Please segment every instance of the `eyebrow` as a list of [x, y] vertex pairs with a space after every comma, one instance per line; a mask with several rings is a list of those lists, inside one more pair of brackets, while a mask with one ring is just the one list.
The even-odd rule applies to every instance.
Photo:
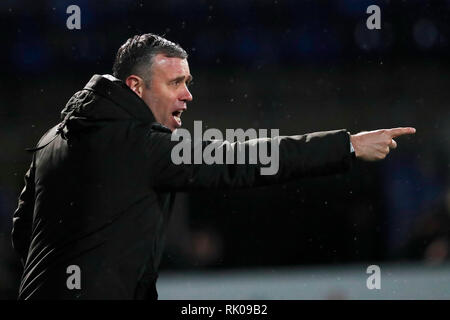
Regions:
[[187, 78], [186, 80], [187, 84], [191, 83], [193, 80], [193, 76], [191, 75], [187, 76], [188, 77], [184, 76], [180, 76], [176, 78], [171, 80], [171, 82], [175, 82], [185, 80], [183, 79]]

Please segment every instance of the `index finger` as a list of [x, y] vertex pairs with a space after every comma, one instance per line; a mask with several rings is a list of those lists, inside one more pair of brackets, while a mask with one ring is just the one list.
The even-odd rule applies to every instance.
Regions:
[[416, 131], [416, 129], [412, 127], [401, 127], [397, 128], [387, 129], [387, 133], [393, 138], [403, 135], [408, 134], [414, 134]]

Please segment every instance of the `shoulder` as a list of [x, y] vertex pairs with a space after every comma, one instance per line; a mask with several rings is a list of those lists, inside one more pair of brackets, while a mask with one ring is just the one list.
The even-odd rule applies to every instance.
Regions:
[[58, 127], [60, 125], [55, 125], [55, 126], [49, 129], [40, 139], [34, 148], [27, 148], [26, 151], [33, 152], [43, 148], [55, 139], [57, 135]]

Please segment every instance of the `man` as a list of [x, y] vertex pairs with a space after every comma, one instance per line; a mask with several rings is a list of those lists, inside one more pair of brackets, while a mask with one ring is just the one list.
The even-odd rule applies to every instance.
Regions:
[[157, 299], [156, 279], [164, 242], [164, 238], [176, 190], [252, 187], [282, 182], [303, 177], [340, 173], [349, 169], [354, 158], [371, 161], [384, 158], [391, 148], [397, 147], [393, 137], [416, 132], [414, 128], [400, 128], [367, 132], [351, 135], [345, 129], [301, 135], [233, 143], [223, 142], [219, 147], [229, 149], [277, 143], [279, 152], [279, 171], [272, 175], [260, 175], [261, 164], [185, 164], [175, 165], [171, 159], [171, 151], [177, 142], [171, 140], [171, 132], [181, 126], [181, 117], [192, 97], [188, 88], [191, 78], [186, 52], [179, 46], [152, 33], [129, 38], [118, 51], [113, 69], [113, 75], [94, 75], [84, 88], [73, 95], [61, 113], [62, 122], [47, 132], [34, 149], [30, 168], [25, 176], [25, 185], [13, 218], [12, 243], [25, 264], [18, 299]]

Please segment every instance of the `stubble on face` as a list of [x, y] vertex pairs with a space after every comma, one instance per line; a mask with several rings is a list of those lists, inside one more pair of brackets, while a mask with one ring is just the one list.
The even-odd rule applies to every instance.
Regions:
[[192, 80], [187, 59], [173, 58], [166, 57], [162, 53], [153, 57], [153, 63], [150, 71], [150, 81], [147, 83], [148, 87], [144, 90], [142, 98], [151, 110], [156, 120], [173, 131], [177, 128], [181, 126], [181, 115], [187, 108], [187, 102], [192, 100], [192, 96], [188, 89], [188, 85]]

